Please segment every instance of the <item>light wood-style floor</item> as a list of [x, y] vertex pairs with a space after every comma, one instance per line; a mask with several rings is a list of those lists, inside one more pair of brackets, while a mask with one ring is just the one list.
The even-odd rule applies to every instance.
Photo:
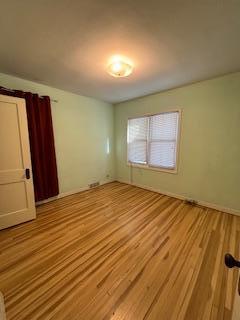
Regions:
[[224, 254], [229, 251], [238, 258], [240, 235], [240, 218], [206, 208], [192, 207], [179, 200], [124, 184], [114, 182], [95, 189], [64, 198], [39, 207], [37, 220], [0, 232], [0, 289], [5, 297], [8, 320], [63, 319], [71, 320], [108, 319], [120, 320], [125, 319], [131, 320], [152, 319], [160, 320], [181, 319], [193, 320], [200, 319], [230, 319], [237, 282], [237, 271], [229, 270], [224, 266], [223, 259]]

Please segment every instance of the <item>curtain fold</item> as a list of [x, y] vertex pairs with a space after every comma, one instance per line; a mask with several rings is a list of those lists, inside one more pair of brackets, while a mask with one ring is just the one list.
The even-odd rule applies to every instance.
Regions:
[[36, 202], [50, 198], [59, 194], [59, 189], [58, 180], [56, 159], [53, 128], [51, 112], [50, 98], [47, 96], [39, 97], [38, 94], [16, 90], [9, 90], [0, 86], [0, 94], [24, 98], [26, 102], [26, 108], [28, 124], [30, 146], [32, 165], [35, 199]]

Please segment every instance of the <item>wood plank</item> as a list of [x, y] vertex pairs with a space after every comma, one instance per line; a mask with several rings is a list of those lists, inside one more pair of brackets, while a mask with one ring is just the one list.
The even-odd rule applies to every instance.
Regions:
[[182, 201], [122, 183], [115, 182], [100, 187], [51, 202], [38, 207], [36, 220], [0, 232], [0, 289], [4, 295], [8, 320], [38, 319], [90, 319], [139, 320], [143, 319], [186, 320], [198, 319], [211, 320], [231, 319], [239, 272], [225, 268], [223, 261], [224, 254], [229, 250], [238, 257], [240, 234], [240, 218], [206, 208], [189, 206]]

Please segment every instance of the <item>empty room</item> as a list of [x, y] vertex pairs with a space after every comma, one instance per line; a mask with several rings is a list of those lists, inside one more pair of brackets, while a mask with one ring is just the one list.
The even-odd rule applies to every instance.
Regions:
[[0, 320], [240, 320], [240, 51], [240, 0], [148, 0], [117, 1], [113, 0], [60, 0], [56, 1], [2, 0], [0, 11], [1, 46], [0, 51]]

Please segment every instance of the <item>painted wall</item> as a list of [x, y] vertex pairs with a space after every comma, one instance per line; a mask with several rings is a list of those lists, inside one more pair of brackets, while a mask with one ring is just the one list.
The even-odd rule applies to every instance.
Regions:
[[116, 175], [119, 180], [130, 181], [130, 169], [127, 165], [127, 121], [129, 117], [141, 116], [148, 113], [152, 114], [177, 108], [182, 108], [182, 125], [178, 173], [174, 174], [160, 172], [144, 169], [134, 168], [132, 173], [133, 183], [143, 185], [167, 192], [233, 209], [240, 210], [240, 73], [236, 73], [225, 76], [152, 95], [115, 105], [115, 123]]
[[105, 182], [114, 179], [114, 161], [113, 138], [114, 131], [113, 127], [114, 123], [113, 105], [91, 98], [74, 94], [47, 86], [3, 74], [0, 74], [0, 85], [8, 88], [19, 89], [36, 93], [43, 95], [48, 95], [53, 99], [59, 100], [51, 103], [55, 142], [59, 181], [61, 193], [87, 187], [89, 183], [97, 181]]
[[[104, 182], [115, 178], [115, 164], [116, 166], [116, 176], [119, 180], [130, 181], [130, 169], [127, 165], [127, 148], [126, 144], [127, 132], [127, 118], [152, 113], [156, 113], [177, 108], [181, 108], [183, 112], [178, 173], [172, 174], [137, 168], [133, 168], [132, 176], [134, 183], [154, 188], [164, 192], [168, 192], [229, 208], [240, 210], [240, 73], [236, 73], [214, 79], [118, 104], [114, 107], [115, 111], [115, 156], [114, 152], [114, 130], [113, 107], [109, 104], [87, 97], [77, 95], [47, 86], [3, 74], [0, 74], [0, 85], [11, 88], [34, 92], [44, 95], [48, 95], [53, 99], [57, 99], [58, 103], [52, 102], [52, 111], [60, 188], [61, 193], [86, 187], [90, 183], [96, 181]], [[108, 154], [108, 140], [110, 149]]]

